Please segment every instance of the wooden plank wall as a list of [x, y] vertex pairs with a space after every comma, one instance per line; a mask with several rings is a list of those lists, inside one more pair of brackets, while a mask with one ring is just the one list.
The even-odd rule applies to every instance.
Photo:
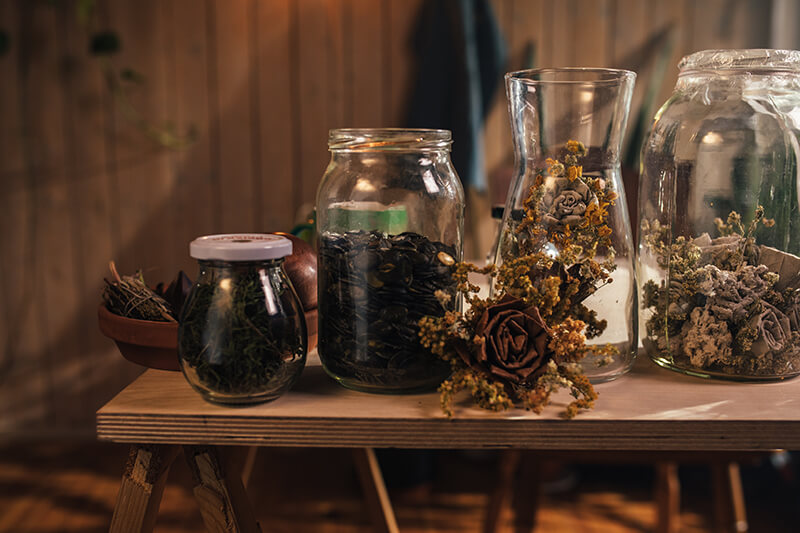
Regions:
[[[409, 41], [421, 0], [101, 0], [89, 21], [78, 20], [75, 0], [1, 0], [0, 28], [10, 34], [11, 50], [0, 59], [0, 433], [92, 431], [93, 411], [142, 370], [124, 361], [97, 330], [95, 314], [108, 260], [114, 258], [123, 273], [143, 268], [149, 281], [167, 280], [181, 268], [195, 272], [186, 245], [194, 236], [215, 232], [284, 230], [313, 205], [316, 186], [327, 164], [327, 129], [338, 127], [401, 126], [414, 73]], [[535, 45], [535, 66], [613, 66], [665, 25], [674, 24], [676, 43], [658, 102], [665, 100], [675, 80], [679, 56], [701, 48], [767, 46], [769, 10], [757, 0], [491, 0], [510, 49], [509, 68], [526, 67], [526, 49]], [[109, 59], [114, 69], [130, 68], [144, 77], [142, 83], [130, 83], [124, 100], [110, 91], [103, 74], [103, 60], [87, 54], [89, 33], [111, 28], [120, 36], [121, 51]], [[509, 165], [511, 147], [504, 95], [499, 91], [485, 129], [487, 171]], [[196, 140], [184, 150], [163, 149], [134, 125], [128, 105], [151, 125], [173, 124], [177, 132], [197, 131]], [[488, 242], [492, 226], [484, 223], [476, 242]]]

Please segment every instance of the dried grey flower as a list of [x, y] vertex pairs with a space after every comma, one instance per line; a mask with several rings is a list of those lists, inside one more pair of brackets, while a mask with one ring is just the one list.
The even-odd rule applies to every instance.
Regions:
[[583, 220], [583, 216], [589, 204], [596, 201], [596, 197], [589, 187], [580, 179], [571, 180], [565, 177], [546, 178], [545, 187], [545, 193], [542, 199], [543, 221], [547, 224], [553, 226], [573, 226], [578, 224]]
[[759, 263], [760, 247], [756, 246], [751, 242], [746, 242], [744, 236], [736, 234], [712, 239], [706, 232], [690, 242], [699, 247], [701, 251], [701, 255], [700, 259], [701, 263], [712, 264], [720, 268], [732, 270], [741, 262], [742, 252], [744, 249], [744, 257], [748, 263], [754, 265]]
[[707, 265], [698, 271], [698, 291], [707, 297], [706, 308], [719, 319], [736, 322], [741, 322], [748, 318], [755, 309], [756, 305], [771, 287], [775, 281], [774, 273], [769, 272], [766, 266], [762, 265], [757, 266], [745, 265], [735, 272], [721, 269], [714, 265]]
[[725, 363], [730, 361], [732, 357], [732, 336], [726, 322], [718, 319], [705, 308], [696, 307], [692, 311], [689, 319], [684, 325], [682, 330], [683, 344], [683, 352], [690, 360], [692, 365], [699, 368], [706, 368], [716, 363]]
[[752, 348], [753, 353], [758, 356], [762, 356], [769, 351], [775, 352], [779, 352], [785, 349], [791, 337], [791, 327], [789, 318], [782, 312], [772, 305], [762, 301], [763, 309], [762, 313], [752, 319], [751, 325], [760, 333], [758, 339], [753, 343]]

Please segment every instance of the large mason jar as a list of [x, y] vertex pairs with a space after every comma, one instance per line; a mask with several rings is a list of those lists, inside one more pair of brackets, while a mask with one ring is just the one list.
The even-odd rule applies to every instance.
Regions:
[[420, 345], [418, 321], [425, 316], [440, 316], [459, 305], [451, 274], [454, 264], [461, 259], [464, 210], [463, 191], [449, 156], [451, 133], [445, 130], [369, 129], [338, 129], [330, 131], [329, 142], [331, 160], [317, 193], [319, 327], [318, 352], [325, 370], [342, 385], [358, 390], [382, 393], [400, 393], [435, 388], [450, 372], [449, 366]]
[[678, 81], [672, 96], [659, 111], [643, 147], [639, 204], [640, 213], [639, 262], [642, 298], [643, 343], [651, 358], [662, 366], [696, 376], [748, 380], [776, 380], [800, 374], [800, 242], [800, 213], [798, 209], [798, 133], [800, 129], [800, 51], [760, 50], [709, 50], [693, 54], [682, 59]]

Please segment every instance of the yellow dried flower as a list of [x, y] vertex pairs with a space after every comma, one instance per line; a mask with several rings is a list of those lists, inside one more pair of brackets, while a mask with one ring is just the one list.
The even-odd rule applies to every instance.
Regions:
[[566, 147], [569, 152], [577, 155], [581, 157], [584, 156], [587, 152], [585, 145], [581, 142], [573, 140], [569, 140], [566, 144]]
[[577, 179], [582, 176], [582, 166], [569, 166], [567, 169], [567, 176], [570, 181], [573, 182]]

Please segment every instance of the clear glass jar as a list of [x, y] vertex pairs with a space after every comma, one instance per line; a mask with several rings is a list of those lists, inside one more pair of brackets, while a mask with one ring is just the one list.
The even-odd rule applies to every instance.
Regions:
[[692, 375], [743, 380], [776, 380], [800, 374], [800, 211], [798, 204], [798, 138], [800, 114], [800, 51], [760, 50], [708, 50], [682, 58], [676, 90], [658, 112], [652, 129], [643, 145], [639, 203], [640, 216], [639, 265], [643, 303], [641, 320], [644, 325], [642, 343], [657, 364]]
[[[552, 311], [540, 308], [546, 322], [553, 327], [567, 318], [578, 319], [588, 324], [584, 331], [590, 351], [580, 362], [582, 371], [594, 384], [615, 379], [631, 369], [637, 350], [637, 306], [633, 239], [621, 176], [620, 151], [636, 75], [626, 70], [592, 68], [545, 68], [506, 73], [506, 87], [515, 152], [515, 173], [504, 210], [494, 263], [500, 265], [527, 257], [531, 260], [523, 268], [530, 284], [511, 295], [553, 302]], [[552, 292], [553, 282], [557, 285], [556, 294]]]
[[190, 254], [198, 260], [199, 275], [186, 301], [179, 320], [178, 347], [180, 366], [189, 384], [208, 401], [227, 404], [257, 403], [275, 399], [289, 389], [302, 372], [306, 359], [306, 326], [302, 306], [283, 268], [284, 257], [292, 254], [292, 241], [281, 236], [260, 234], [228, 234], [200, 237], [190, 244]]
[[363, 391], [383, 393], [403, 393], [434, 388], [449, 375], [450, 367], [420, 345], [418, 322], [424, 316], [442, 316], [447, 309], [455, 309], [458, 301], [451, 277], [452, 265], [461, 260], [464, 211], [463, 189], [449, 157], [451, 133], [444, 130], [366, 129], [339, 129], [330, 131], [329, 142], [331, 160], [317, 192], [318, 263], [319, 354], [325, 370], [344, 386]]

